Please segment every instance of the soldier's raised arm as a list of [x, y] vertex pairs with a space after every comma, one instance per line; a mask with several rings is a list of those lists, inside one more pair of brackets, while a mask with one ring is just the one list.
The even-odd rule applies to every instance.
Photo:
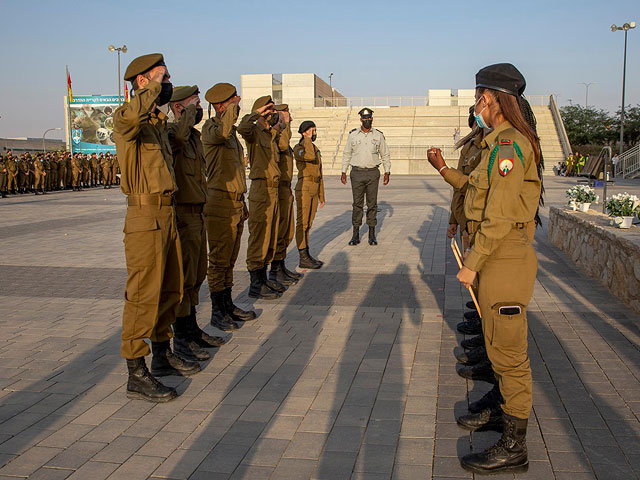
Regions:
[[192, 104], [184, 109], [177, 122], [168, 125], [168, 133], [172, 148], [174, 150], [181, 148], [181, 145], [188, 142], [191, 134], [191, 128], [193, 128], [195, 124], [197, 110], [195, 104]]
[[131, 98], [130, 102], [125, 104], [116, 110], [114, 114], [114, 131], [120, 135], [126, 140], [131, 140], [136, 137], [140, 129], [140, 125], [146, 120], [154, 105], [158, 96], [163, 88], [159, 82], [151, 81], [147, 86], [136, 91], [135, 96]]

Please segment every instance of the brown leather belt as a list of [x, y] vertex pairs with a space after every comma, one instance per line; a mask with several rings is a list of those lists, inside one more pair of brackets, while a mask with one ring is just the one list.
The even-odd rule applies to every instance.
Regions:
[[179, 204], [175, 206], [178, 213], [184, 213], [199, 214], [203, 212], [203, 205], [201, 204]]
[[130, 194], [127, 198], [127, 206], [141, 206], [145, 205], [158, 206], [170, 206], [174, 205], [174, 199], [172, 195], [148, 194]]
[[299, 177], [299, 179], [305, 181], [309, 181], [313, 183], [320, 183], [322, 179], [322, 177], [306, 176], [302, 176], [304, 177]]
[[[467, 231], [470, 235], [474, 235], [477, 231], [481, 223], [482, 222], [473, 221], [469, 220], [468, 222], [467, 220]], [[518, 229], [524, 229], [532, 222], [519, 222], [514, 224], [513, 228]]]
[[226, 199], [230, 199], [236, 201], [242, 201], [244, 197], [244, 193], [238, 193], [225, 191], [221, 190], [213, 189], [209, 191], [212, 197], [222, 198]]

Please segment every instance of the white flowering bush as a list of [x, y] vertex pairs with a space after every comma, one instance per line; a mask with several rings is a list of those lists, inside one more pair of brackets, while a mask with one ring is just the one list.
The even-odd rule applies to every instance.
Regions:
[[605, 207], [610, 216], [617, 217], [625, 217], [637, 215], [640, 210], [640, 199], [636, 195], [632, 195], [626, 192], [617, 194], [607, 198], [605, 205]]
[[598, 197], [595, 192], [593, 188], [587, 185], [576, 185], [566, 191], [566, 195], [569, 199], [569, 202], [582, 203], [593, 203], [598, 201]]

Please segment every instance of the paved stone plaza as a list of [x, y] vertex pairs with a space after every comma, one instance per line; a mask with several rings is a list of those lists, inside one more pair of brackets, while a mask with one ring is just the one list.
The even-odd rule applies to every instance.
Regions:
[[[252, 305], [261, 313], [257, 321], [246, 323], [195, 377], [168, 379], [182, 394], [175, 402], [157, 405], [126, 399], [126, 367], [118, 353], [125, 277], [122, 230], [125, 208], [121, 191], [99, 189], [0, 199], [0, 324], [4, 339], [0, 349], [0, 479], [224, 479], [386, 479], [471, 478], [459, 465], [458, 456], [493, 443], [499, 435], [491, 432], [469, 434], [457, 426], [454, 417], [490, 388], [488, 384], [468, 382], [456, 375], [453, 352], [462, 337], [455, 329], [468, 298], [455, 278], [457, 268], [446, 238], [450, 189], [437, 177], [392, 177], [389, 187], [380, 187], [379, 245], [350, 247], [351, 190], [335, 177], [327, 178], [327, 206], [319, 212], [312, 236], [312, 250], [326, 263], [275, 302], [251, 302], [246, 294], [249, 280], [243, 251], [238, 262], [236, 293], [242, 306]], [[564, 254], [549, 244], [545, 227], [535, 235], [540, 269], [529, 311], [529, 347], [534, 379], [534, 405], [528, 436], [530, 470], [517, 478], [554, 479], [632, 479], [640, 475], [640, 317], [575, 268]], [[576, 180], [547, 178], [548, 204], [564, 203], [564, 190]], [[202, 287], [199, 324], [207, 325], [210, 308], [207, 289]], [[616, 185], [615, 190], [638, 192], [638, 185]], [[298, 260], [294, 244], [288, 263], [292, 268]]]

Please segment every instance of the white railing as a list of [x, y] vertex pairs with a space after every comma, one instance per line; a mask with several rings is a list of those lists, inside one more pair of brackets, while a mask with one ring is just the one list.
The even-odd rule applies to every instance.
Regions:
[[640, 172], [640, 143], [618, 156], [615, 166], [615, 176], [618, 177], [626, 178]]
[[427, 152], [431, 147], [438, 148], [442, 151], [443, 158], [450, 160], [457, 159], [458, 157], [457, 149], [452, 145], [411, 145], [407, 146], [399, 145], [389, 145], [391, 159], [427, 160]]
[[563, 152], [565, 158], [572, 154], [572, 150], [561, 115], [561, 114], [554, 96], [550, 94], [549, 99], [549, 105], [552, 116], [560, 142]]

